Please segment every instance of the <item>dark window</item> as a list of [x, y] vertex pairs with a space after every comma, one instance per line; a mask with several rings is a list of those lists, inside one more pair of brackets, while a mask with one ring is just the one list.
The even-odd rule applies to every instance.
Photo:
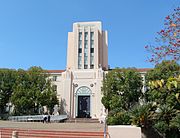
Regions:
[[94, 48], [91, 48], [90, 51], [90, 53], [94, 53]]
[[94, 69], [94, 65], [90, 65], [90, 69]]
[[82, 32], [79, 32], [79, 40], [82, 40]]
[[79, 48], [78, 51], [78, 53], [82, 53], [82, 48]]
[[53, 76], [53, 81], [57, 81], [57, 76]]
[[87, 69], [88, 67], [88, 65], [84, 65], [84, 69]]
[[57, 85], [53, 85], [53, 87], [52, 85], [53, 91], [57, 93]]

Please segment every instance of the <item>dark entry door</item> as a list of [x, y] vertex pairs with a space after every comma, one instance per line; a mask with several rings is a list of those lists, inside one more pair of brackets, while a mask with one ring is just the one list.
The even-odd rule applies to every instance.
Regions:
[[78, 96], [78, 117], [81, 118], [90, 118], [90, 96]]

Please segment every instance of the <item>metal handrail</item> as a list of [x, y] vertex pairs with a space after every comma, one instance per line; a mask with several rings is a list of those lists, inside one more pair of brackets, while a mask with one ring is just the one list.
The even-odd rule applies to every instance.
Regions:
[[[8, 120], [15, 121], [19, 121], [22, 122], [20, 121], [24, 122], [33, 121], [31, 122], [36, 121], [42, 121], [43, 119], [43, 115], [28, 115], [26, 116], [10, 116], [9, 115]], [[67, 119], [67, 115], [50, 115], [51, 121], [61, 121]]]
[[106, 115], [104, 122], [104, 138], [106, 138], [107, 134], [107, 117]]

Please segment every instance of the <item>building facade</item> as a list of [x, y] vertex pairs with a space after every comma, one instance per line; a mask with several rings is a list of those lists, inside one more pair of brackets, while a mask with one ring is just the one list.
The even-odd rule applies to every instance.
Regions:
[[75, 118], [79, 117], [80, 118], [99, 118], [104, 112], [104, 108], [101, 102], [102, 95], [101, 92], [102, 81], [106, 70], [108, 70], [108, 52], [107, 31], [103, 31], [101, 22], [79, 22], [73, 24], [73, 31], [68, 33], [68, 37], [67, 60], [67, 66], [65, 71], [58, 70], [48, 71], [51, 75], [52, 83], [53, 87], [57, 90], [57, 95], [60, 101], [60, 106], [61, 114], [66, 114], [70, 117]]
[[[105, 113], [104, 107], [101, 102], [102, 97], [101, 88], [103, 79], [105, 74], [108, 70], [108, 46], [107, 31], [103, 31], [101, 22], [78, 22], [73, 24], [73, 31], [68, 33], [67, 63], [66, 70], [49, 70], [50, 75], [51, 74], [50, 78], [52, 79], [52, 84], [57, 93], [60, 103], [60, 114], [66, 114], [72, 118], [101, 118]], [[139, 69], [143, 77], [147, 69]]]

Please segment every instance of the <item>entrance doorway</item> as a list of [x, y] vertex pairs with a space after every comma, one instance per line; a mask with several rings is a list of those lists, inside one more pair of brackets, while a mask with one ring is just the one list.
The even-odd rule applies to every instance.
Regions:
[[78, 96], [78, 118], [90, 118], [90, 96]]

